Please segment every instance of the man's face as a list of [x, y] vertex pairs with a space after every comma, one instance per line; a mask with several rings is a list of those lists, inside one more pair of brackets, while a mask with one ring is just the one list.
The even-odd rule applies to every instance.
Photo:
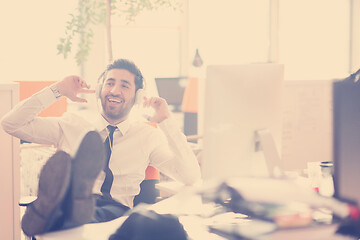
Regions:
[[125, 120], [127, 116], [134, 104], [136, 86], [135, 85], [135, 75], [127, 70], [123, 69], [113, 69], [108, 71], [103, 84], [100, 96], [103, 110], [103, 114], [104, 118], [108, 120], [109, 123], [116, 124]]

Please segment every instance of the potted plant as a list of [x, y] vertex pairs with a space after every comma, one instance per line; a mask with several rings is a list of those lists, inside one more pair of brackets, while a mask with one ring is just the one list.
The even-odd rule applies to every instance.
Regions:
[[172, 8], [172, 9], [177, 10], [181, 9], [181, 0], [79, 0], [79, 4], [74, 13], [70, 14], [70, 20], [66, 22], [65, 36], [61, 38], [59, 43], [57, 46], [58, 54], [62, 54], [66, 59], [73, 50], [73, 44], [76, 38], [78, 40], [77, 49], [75, 54], [75, 58], [78, 65], [82, 65], [86, 60], [91, 50], [92, 40], [94, 35], [93, 26], [100, 24], [104, 24], [106, 27], [107, 49], [109, 62], [113, 61], [111, 34], [111, 15], [119, 15], [127, 24], [134, 21], [139, 14], [145, 10], [155, 10], [164, 7]]

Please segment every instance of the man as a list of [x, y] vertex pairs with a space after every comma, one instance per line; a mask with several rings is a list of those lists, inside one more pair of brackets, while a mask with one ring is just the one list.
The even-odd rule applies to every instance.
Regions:
[[[32, 212], [25, 214], [22, 220], [22, 227], [25, 233], [29, 235], [38, 234], [55, 229], [74, 226], [90, 222], [98, 222], [109, 221], [122, 215], [127, 210], [133, 206], [133, 200], [140, 190], [139, 184], [143, 181], [147, 166], [153, 166], [169, 177], [187, 184], [192, 184], [200, 179], [200, 169], [195, 157], [184, 136], [171, 119], [166, 101], [158, 97], [144, 98], [144, 107], [152, 107], [154, 111], [151, 121], [157, 123], [158, 129], [150, 126], [144, 122], [134, 122], [129, 120], [129, 113], [134, 105], [137, 91], [144, 86], [143, 77], [137, 66], [131, 61], [124, 59], [119, 59], [108, 65], [105, 71], [100, 76], [96, 93], [100, 104], [100, 113], [96, 119], [86, 119], [74, 113], [66, 113], [63, 117], [53, 118], [41, 118], [36, 115], [63, 95], [74, 102], [86, 102], [86, 100], [77, 96], [80, 93], [94, 93], [86, 82], [78, 76], [70, 76], [44, 89], [18, 104], [8, 114], [4, 116], [1, 123], [5, 131], [14, 136], [29, 142], [54, 145], [59, 151], [49, 161], [40, 173], [39, 188], [50, 189], [51, 182], [57, 182], [57, 190], [49, 190], [38, 193], [38, 200], [34, 205]], [[110, 158], [107, 162], [103, 156], [105, 150], [98, 146], [104, 144], [109, 148]], [[56, 166], [63, 164], [60, 173], [51, 175], [47, 172], [56, 171]], [[93, 191], [96, 195], [96, 210], [92, 209]], [[29, 222], [32, 217], [38, 219], [38, 223]], [[86, 173], [91, 169], [95, 170], [89, 177]], [[35, 231], [29, 228], [36, 224]], [[66, 162], [71, 162], [71, 168]]]

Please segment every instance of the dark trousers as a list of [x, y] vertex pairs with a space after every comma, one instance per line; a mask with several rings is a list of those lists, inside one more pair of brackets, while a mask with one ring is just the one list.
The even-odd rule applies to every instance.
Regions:
[[[102, 195], [94, 194], [96, 202], [95, 211], [93, 217], [89, 223], [98, 223], [110, 221], [122, 216], [127, 212], [130, 208], [113, 199], [104, 197]], [[134, 202], [134, 206], [140, 203], [146, 203], [151, 204], [156, 202], [156, 199], [159, 195], [159, 190], [155, 189], [155, 184], [159, 182], [159, 180], [144, 180], [140, 185], [140, 193], [135, 197]], [[70, 194], [68, 193], [64, 200], [61, 208], [62, 208], [64, 214], [60, 217], [57, 222], [51, 229], [51, 231], [67, 229], [72, 228], [78, 226], [73, 223], [68, 219], [66, 214], [70, 200]]]
[[127, 212], [130, 208], [112, 199], [106, 198], [100, 195], [95, 195], [96, 199], [96, 204], [95, 213], [90, 223], [97, 223], [110, 221], [119, 217], [123, 216], [125, 212]]
[[[100, 195], [94, 195], [96, 202], [95, 208], [95, 212], [92, 218], [89, 223], [97, 223], [110, 221], [119, 217], [123, 216], [130, 208], [112, 199], [106, 198]], [[70, 202], [65, 200], [62, 204], [62, 213], [56, 221], [49, 231], [55, 231], [68, 229], [80, 226], [74, 223], [68, 218], [67, 212], [68, 206], [66, 205]]]

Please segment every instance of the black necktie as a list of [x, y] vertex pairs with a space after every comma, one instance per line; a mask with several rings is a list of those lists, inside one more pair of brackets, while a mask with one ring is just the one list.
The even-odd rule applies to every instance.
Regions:
[[115, 130], [118, 127], [109, 125], [107, 127], [109, 131], [109, 134], [104, 143], [106, 151], [106, 158], [107, 156], [106, 164], [104, 170], [106, 174], [106, 176], [101, 188], [101, 191], [104, 197], [108, 197], [111, 198], [110, 191], [113, 181], [113, 176], [112, 172], [109, 167], [109, 162], [111, 154], [111, 151], [113, 143], [113, 134]]

